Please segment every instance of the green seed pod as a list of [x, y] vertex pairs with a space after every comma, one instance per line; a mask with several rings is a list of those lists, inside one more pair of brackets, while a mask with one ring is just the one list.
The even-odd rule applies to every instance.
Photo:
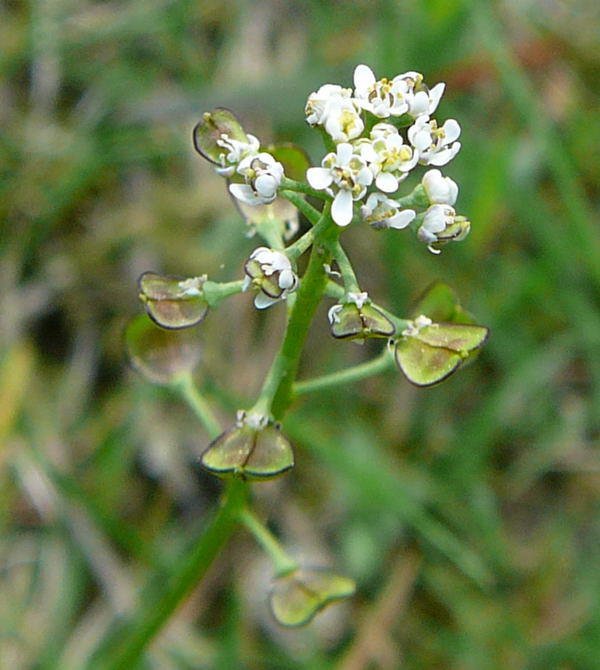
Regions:
[[251, 480], [263, 480], [277, 477], [293, 467], [294, 461], [291, 445], [281, 432], [279, 426], [275, 424], [260, 427], [256, 427], [242, 421], [241, 424], [225, 432], [215, 439], [201, 456], [201, 463], [203, 467], [218, 476], [226, 478], [235, 477]]
[[209, 306], [202, 293], [202, 285], [207, 277], [198, 277], [186, 279], [159, 275], [151, 272], [146, 272], [138, 279], [139, 296], [143, 303], [149, 316], [155, 323], [163, 328], [172, 329], [181, 329], [196, 325], [206, 317]]
[[183, 331], [167, 330], [158, 327], [144, 314], [140, 314], [130, 322], [125, 331], [125, 345], [130, 362], [134, 368], [152, 382], [159, 384], [170, 384], [192, 371], [200, 361], [201, 355], [199, 343], [196, 333], [189, 330]]
[[282, 625], [291, 627], [307, 625], [317, 613], [332, 602], [352, 596], [356, 589], [354, 581], [325, 568], [299, 568], [277, 578], [269, 598], [271, 610], [276, 620]]
[[223, 108], [217, 108], [210, 112], [205, 112], [202, 119], [194, 128], [192, 134], [194, 147], [198, 153], [212, 163], [224, 167], [224, 146], [219, 143], [225, 135], [227, 139], [246, 144], [250, 141], [236, 116], [230, 110]]
[[351, 301], [342, 305], [336, 305], [329, 310], [329, 316], [331, 332], [334, 337], [342, 339], [365, 339], [371, 337], [391, 337], [395, 332], [395, 328], [392, 322], [377, 308], [370, 303], [365, 303], [360, 307]]

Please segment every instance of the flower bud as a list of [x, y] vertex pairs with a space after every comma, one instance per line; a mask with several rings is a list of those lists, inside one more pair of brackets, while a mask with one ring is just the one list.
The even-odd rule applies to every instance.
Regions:
[[280, 300], [284, 300], [288, 294], [296, 290], [299, 280], [292, 268], [291, 263], [285, 253], [265, 247], [259, 247], [251, 255], [245, 265], [246, 278], [246, 288], [253, 286], [260, 290], [254, 301], [255, 305], [258, 309], [264, 309]]
[[400, 209], [398, 202], [388, 197], [384, 193], [374, 192], [368, 196], [365, 204], [361, 208], [361, 214], [362, 220], [377, 229], [387, 228], [402, 229], [408, 226], [414, 219], [416, 215], [415, 211], [411, 209]]
[[245, 180], [245, 184], [234, 183], [229, 186], [230, 193], [239, 200], [250, 205], [268, 204], [274, 200], [284, 174], [283, 166], [270, 154], [264, 152], [254, 155], [250, 155], [243, 159], [237, 167], [236, 172], [243, 176]]
[[284, 626], [302, 626], [308, 624], [316, 614], [329, 604], [337, 600], [351, 597], [356, 589], [354, 581], [325, 568], [298, 568], [277, 578], [269, 598], [272, 613], [276, 620]]
[[274, 478], [293, 467], [294, 461], [291, 445], [281, 432], [279, 424], [269, 424], [268, 418], [260, 415], [240, 413], [235, 427], [218, 436], [201, 455], [201, 463], [204, 468], [216, 475], [224, 478], [235, 477], [252, 480], [264, 480]]
[[346, 303], [334, 305], [327, 314], [331, 325], [331, 331], [333, 336], [340, 339], [365, 339], [371, 337], [389, 337], [394, 334], [395, 328], [392, 322], [377, 308], [371, 304], [366, 293], [348, 293]]
[[429, 207], [425, 214], [423, 221], [417, 232], [417, 237], [422, 241], [428, 244], [428, 249], [434, 253], [440, 253], [440, 247], [451, 241], [461, 241], [466, 237], [470, 229], [470, 222], [463, 216], [456, 215], [454, 208], [448, 205], [435, 204]]
[[435, 168], [426, 172], [422, 179], [422, 184], [430, 204], [439, 204], [452, 206], [455, 204], [458, 194], [458, 184], [448, 177], [443, 177], [440, 171]]
[[169, 329], [180, 329], [196, 325], [204, 319], [208, 311], [208, 304], [203, 295], [202, 286], [206, 280], [206, 276], [190, 278], [188, 279], [158, 275], [152, 272], [146, 272], [138, 279], [139, 296], [143, 303], [150, 318], [159, 326]]

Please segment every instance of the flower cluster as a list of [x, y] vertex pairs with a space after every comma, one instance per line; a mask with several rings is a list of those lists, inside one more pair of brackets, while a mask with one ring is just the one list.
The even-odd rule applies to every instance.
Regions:
[[[401, 201], [391, 197], [416, 166], [444, 166], [460, 151], [460, 127], [457, 121], [450, 119], [440, 124], [431, 116], [437, 108], [445, 87], [441, 82], [430, 89], [425, 85], [422, 75], [416, 72], [400, 74], [390, 80], [383, 78], [378, 81], [369, 66], [359, 64], [354, 73], [354, 90], [331, 84], [324, 85], [310, 95], [305, 108], [307, 122], [313, 126], [321, 126], [337, 146], [321, 160], [321, 166], [308, 168], [306, 179], [315, 190], [323, 190], [333, 197], [332, 216], [337, 225], [346, 226], [354, 219], [354, 202], [361, 201], [360, 214], [362, 219], [377, 228], [405, 228], [415, 220], [419, 239], [425, 242], [434, 253], [439, 253], [439, 247], [448, 241], [462, 239], [468, 233], [468, 222], [452, 209], [458, 193], [457, 185], [434, 168], [426, 173], [421, 184], [421, 204], [430, 208], [420, 215]], [[445, 205], [443, 217], [439, 208]]]

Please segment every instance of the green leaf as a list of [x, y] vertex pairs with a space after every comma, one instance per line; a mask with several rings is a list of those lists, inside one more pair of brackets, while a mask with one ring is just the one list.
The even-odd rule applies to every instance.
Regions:
[[439, 383], [448, 377], [460, 366], [463, 361], [461, 354], [446, 348], [430, 346], [414, 337], [404, 337], [397, 341], [395, 349], [395, 358], [397, 365], [410, 382], [418, 386], [429, 386]]
[[145, 314], [141, 314], [131, 321], [125, 331], [125, 347], [132, 366], [152, 382], [159, 384], [169, 384], [193, 370], [200, 360], [201, 354], [198, 337], [195, 331], [166, 330], [155, 325]]
[[276, 477], [293, 467], [294, 463], [293, 452], [291, 446], [278, 427], [273, 425], [260, 429], [256, 429], [250, 426], [244, 425], [227, 431], [215, 439], [201, 456], [201, 465], [214, 474], [223, 477], [230, 477], [235, 476], [252, 480], [263, 480]]
[[282, 143], [275, 145], [270, 145], [266, 150], [278, 161], [282, 164], [284, 168], [285, 176], [293, 180], [302, 181], [306, 180], [306, 171], [311, 166], [311, 162], [306, 152], [298, 146], [292, 143]]
[[187, 279], [175, 277], [163, 276], [150, 272], [145, 272], [138, 281], [139, 296], [143, 303], [149, 316], [155, 323], [163, 328], [172, 329], [187, 328], [196, 325], [204, 319], [208, 312], [209, 305], [201, 293], [202, 278]]
[[423, 292], [412, 311], [413, 318], [423, 314], [428, 317], [434, 322], [453, 322], [456, 311], [459, 306], [459, 301], [457, 295], [451, 287], [441, 281], [435, 281]]
[[231, 139], [246, 143], [248, 142], [247, 136], [236, 116], [230, 110], [223, 108], [217, 108], [210, 112], [204, 113], [201, 121], [194, 127], [192, 134], [194, 147], [204, 158], [217, 165], [222, 166], [221, 157], [225, 149], [216, 143], [224, 133]]
[[317, 613], [332, 602], [352, 596], [356, 588], [354, 581], [325, 568], [307, 568], [295, 570], [278, 578], [270, 595], [270, 606], [275, 619], [284, 626], [300, 626], [308, 624]]
[[442, 347], [459, 353], [464, 354], [479, 348], [483, 345], [489, 336], [489, 332], [488, 328], [482, 326], [441, 323], [435, 323], [430, 326], [422, 328], [415, 337], [417, 339], [424, 343], [434, 347]]

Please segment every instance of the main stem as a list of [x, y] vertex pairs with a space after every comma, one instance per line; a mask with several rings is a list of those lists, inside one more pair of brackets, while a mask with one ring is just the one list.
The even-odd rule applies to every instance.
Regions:
[[138, 613], [131, 618], [131, 623], [118, 629], [115, 635], [106, 639], [103, 645], [88, 667], [94, 670], [133, 670], [137, 665], [144, 651], [176, 610], [199, 582], [213, 562], [218, 553], [237, 527], [247, 494], [247, 486], [243, 481], [235, 479], [228, 483], [223, 504], [208, 526], [197, 540], [169, 571], [168, 575], [160, 575], [150, 582], [144, 592]]
[[[319, 224], [320, 233], [315, 237], [308, 266], [301, 283], [288, 322], [284, 340], [267, 376], [259, 397], [252, 411], [271, 414], [276, 420], [281, 418], [292, 401], [292, 387], [296, 377], [300, 357], [309, 328], [326, 287], [328, 279], [323, 265], [331, 261], [329, 246], [339, 236], [340, 229], [331, 220], [329, 202], [323, 210]], [[321, 221], [328, 221], [329, 225], [321, 224]]]

